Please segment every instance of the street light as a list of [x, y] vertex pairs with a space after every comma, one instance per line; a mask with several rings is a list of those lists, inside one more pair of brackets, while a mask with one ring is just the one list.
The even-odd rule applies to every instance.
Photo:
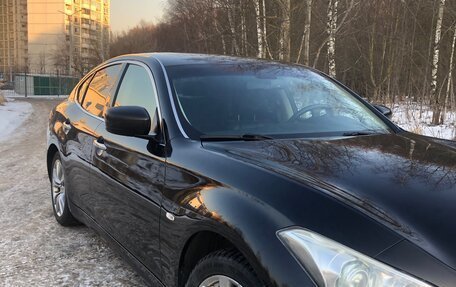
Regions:
[[75, 10], [75, 11], [71, 13], [67, 13], [63, 11], [59, 10], [57, 11], [67, 16], [69, 21], [69, 26], [70, 34], [69, 32], [70, 42], [70, 50], [69, 54], [70, 70], [70, 74], [72, 74], [73, 73], [72, 68], [73, 61], [74, 43], [73, 35], [74, 31], [73, 25], [74, 19], [73, 19], [75, 14], [80, 12], [84, 9], [80, 8], [79, 10]]

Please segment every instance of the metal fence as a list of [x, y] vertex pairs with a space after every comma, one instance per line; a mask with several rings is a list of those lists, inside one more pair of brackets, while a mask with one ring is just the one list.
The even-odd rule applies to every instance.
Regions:
[[57, 74], [33, 74], [19, 73], [14, 75], [14, 82], [13, 84], [15, 93], [20, 95], [27, 96], [62, 96], [69, 95], [74, 87], [78, 82], [79, 78], [75, 77]]

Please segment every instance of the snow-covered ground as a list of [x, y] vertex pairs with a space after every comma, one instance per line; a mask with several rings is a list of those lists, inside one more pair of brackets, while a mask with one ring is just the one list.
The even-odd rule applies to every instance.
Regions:
[[[41, 95], [28, 95], [27, 98], [38, 99], [53, 99], [60, 98], [64, 99], [65, 98], [69, 96], [67, 95], [49, 95], [45, 96]], [[22, 95], [17, 93], [13, 90], [4, 90], [6, 91], [2, 91], [4, 96], [8, 98], [26, 98], [25, 95]]]
[[12, 99], [8, 99], [3, 106], [0, 106], [0, 143], [9, 137], [8, 136], [24, 122], [30, 115], [33, 110], [32, 105], [26, 102], [17, 102]]
[[432, 117], [432, 111], [429, 107], [425, 106], [421, 108], [419, 104], [413, 103], [403, 103], [393, 106], [393, 121], [394, 122], [404, 129], [411, 132], [444, 139], [456, 140], [456, 112], [447, 112], [444, 124], [436, 126], [431, 125]]

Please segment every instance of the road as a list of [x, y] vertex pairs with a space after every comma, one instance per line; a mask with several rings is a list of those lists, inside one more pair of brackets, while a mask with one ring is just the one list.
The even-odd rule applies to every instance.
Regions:
[[0, 142], [0, 286], [144, 286], [142, 279], [134, 272], [130, 266], [114, 253], [98, 234], [85, 226], [66, 228], [57, 224], [53, 217], [50, 195], [50, 185], [47, 177], [45, 157], [46, 145], [46, 136], [45, 131], [49, 113], [52, 107], [59, 102], [55, 100], [27, 99], [33, 106], [33, 112], [29, 119], [8, 140]]

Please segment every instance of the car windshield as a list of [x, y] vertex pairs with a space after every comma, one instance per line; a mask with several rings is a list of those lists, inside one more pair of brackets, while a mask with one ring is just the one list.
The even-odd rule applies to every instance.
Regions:
[[303, 67], [266, 63], [268, 64], [203, 64], [172, 66], [166, 69], [173, 87], [179, 112], [184, 127], [191, 137], [228, 136], [260, 135], [275, 138], [300, 137], [315, 137], [380, 133], [389, 133], [389, 127], [367, 107], [341, 86], [321, 75]]

